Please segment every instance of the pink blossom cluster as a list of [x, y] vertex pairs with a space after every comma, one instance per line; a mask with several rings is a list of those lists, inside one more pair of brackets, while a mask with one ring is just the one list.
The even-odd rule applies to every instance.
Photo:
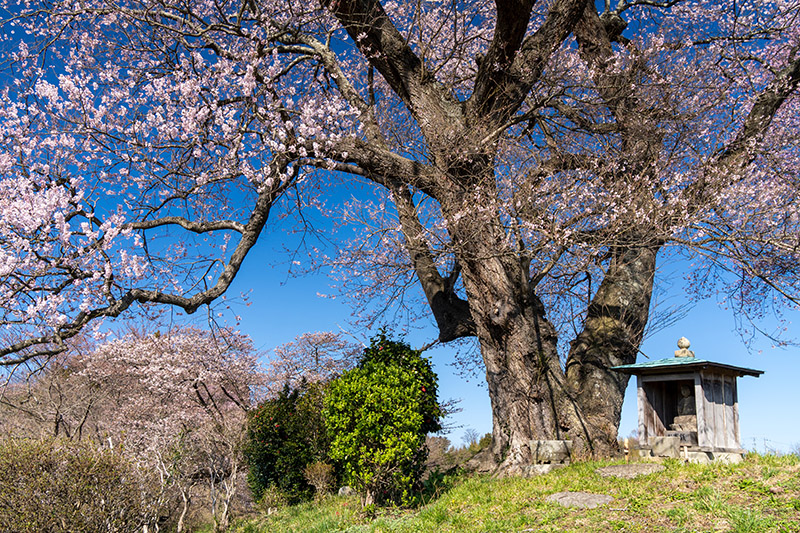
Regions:
[[100, 345], [94, 350], [77, 355], [70, 364], [71, 370], [107, 392], [118, 391], [109, 397], [102, 416], [98, 437], [102, 441], [118, 442], [142, 453], [141, 457], [154, 459], [188, 433], [200, 431], [215, 424], [232, 429], [236, 426], [243, 427], [245, 414], [267, 382], [249, 339], [236, 332], [225, 330], [212, 332], [189, 328], [177, 329], [163, 333], [146, 335], [134, 333]]
[[[766, 288], [797, 306], [800, 286], [790, 267], [799, 254], [797, 188], [800, 104], [796, 89], [800, 4], [796, 0], [664, 2], [617, 1], [589, 7], [560, 33], [549, 30], [567, 1], [532, 3], [521, 28], [513, 6], [495, 2], [368, 2], [371, 13], [354, 12], [352, 2], [126, 2], [3, 2], [0, 123], [0, 319], [5, 340], [0, 357], [7, 364], [65, 349], [65, 341], [93, 321], [126, 313], [135, 305], [167, 304], [191, 313], [223, 296], [272, 215], [306, 222], [304, 210], [319, 207], [357, 233], [330, 261], [359, 307], [367, 309], [372, 295], [384, 300], [375, 310], [408, 303], [409, 317], [425, 315], [423, 293], [406, 294], [416, 275], [414, 260], [421, 248], [461, 297], [469, 296], [460, 277], [464, 263], [499, 258], [524, 265], [534, 290], [558, 311], [552, 314], [564, 334], [580, 323], [615, 246], [632, 239], [697, 258], [704, 273], [719, 267], [745, 277], [752, 291], [744, 291], [737, 280], [723, 290], [760, 295]], [[345, 174], [369, 184], [371, 192], [348, 203], [333, 193]], [[396, 193], [410, 194], [416, 235], [401, 223]], [[747, 296], [741, 305], [756, 305], [764, 299]], [[608, 41], [586, 44], [593, 32]]]

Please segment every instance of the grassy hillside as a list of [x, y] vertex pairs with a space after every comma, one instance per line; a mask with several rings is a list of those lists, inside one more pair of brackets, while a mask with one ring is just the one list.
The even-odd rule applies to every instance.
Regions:
[[[271, 515], [252, 518], [239, 524], [235, 529], [236, 533], [309, 532], [471, 532], [652, 531], [800, 532], [800, 458], [795, 455], [776, 456], [751, 454], [739, 465], [698, 465], [672, 461], [665, 462], [666, 470], [629, 480], [599, 476], [596, 469], [614, 462], [582, 462], [543, 476], [527, 479], [494, 479], [487, 477], [464, 477], [455, 481], [454, 486], [426, 505], [414, 510], [380, 509], [372, 513], [362, 511], [358, 498], [330, 497], [321, 502], [285, 508]], [[565, 508], [545, 501], [547, 495], [563, 491], [577, 491], [606, 494], [615, 498], [610, 504], [594, 509]]]

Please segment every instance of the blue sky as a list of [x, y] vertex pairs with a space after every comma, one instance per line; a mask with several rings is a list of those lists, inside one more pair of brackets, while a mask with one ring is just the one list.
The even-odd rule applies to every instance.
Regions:
[[[800, 444], [800, 418], [793, 412], [800, 404], [800, 386], [796, 383], [800, 364], [800, 348], [773, 348], [768, 340], [756, 339], [748, 349], [736, 331], [735, 317], [712, 301], [701, 301], [677, 323], [648, 337], [640, 350], [652, 360], [671, 357], [681, 336], [689, 337], [697, 357], [766, 371], [760, 378], [746, 377], [739, 379], [739, 403], [741, 442], [746, 449], [789, 451]], [[279, 231], [264, 236], [248, 258], [235, 282], [227, 294], [231, 297], [249, 291], [250, 307], [234, 303], [233, 311], [243, 317], [239, 329], [252, 337], [258, 349], [265, 351], [291, 340], [304, 332], [349, 330], [351, 309], [345, 301], [318, 297], [317, 293], [331, 293], [327, 279], [323, 274], [296, 278], [286, 276], [286, 266], [274, 266], [277, 243], [287, 236]], [[464, 430], [471, 427], [483, 434], [491, 431], [490, 403], [483, 378], [465, 378], [454, 374], [452, 349], [445, 346], [428, 351], [440, 379], [440, 398], [460, 398], [462, 411], [447, 422], [460, 427], [447, 435], [454, 444], [461, 444]], [[620, 435], [627, 436], [637, 428], [635, 379], [632, 379], [626, 393]], [[422, 346], [436, 337], [435, 328], [429, 327], [413, 331], [405, 338], [414, 347]], [[795, 323], [800, 322], [800, 314], [795, 313]], [[639, 361], [647, 360], [640, 354]]]

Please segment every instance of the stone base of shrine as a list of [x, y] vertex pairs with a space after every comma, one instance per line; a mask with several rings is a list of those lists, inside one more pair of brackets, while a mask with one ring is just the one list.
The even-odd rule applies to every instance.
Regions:
[[651, 459], [676, 458], [690, 462], [703, 464], [712, 462], [737, 463], [743, 461], [744, 449], [712, 449], [687, 445], [677, 436], [651, 438], [648, 446], [642, 446], [637, 450], [639, 457]]

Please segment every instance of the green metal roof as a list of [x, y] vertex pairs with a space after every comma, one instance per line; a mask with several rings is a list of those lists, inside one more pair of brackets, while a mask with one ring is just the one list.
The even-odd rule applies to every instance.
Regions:
[[693, 372], [708, 368], [722, 371], [726, 373], [735, 373], [741, 376], [746, 375], [757, 377], [764, 373], [763, 371], [741, 367], [700, 359], [693, 357], [673, 357], [669, 358], [626, 365], [611, 367], [611, 369], [624, 373], [633, 375], [646, 374], [663, 374], [673, 372]]

